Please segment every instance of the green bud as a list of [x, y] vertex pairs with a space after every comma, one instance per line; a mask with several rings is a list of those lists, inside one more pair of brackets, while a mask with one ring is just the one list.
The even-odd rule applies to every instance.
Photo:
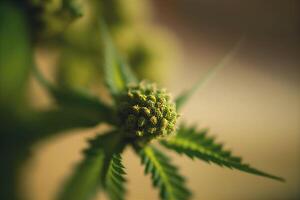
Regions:
[[156, 130], [156, 128], [149, 128], [148, 131], [150, 134], [154, 134]]
[[158, 124], [157, 123], [157, 119], [156, 116], [152, 116], [150, 119], [151, 123], [154, 125]]
[[168, 125], [168, 119], [167, 121], [164, 117], [161, 121], [161, 128], [166, 128]]
[[150, 100], [155, 103], [156, 101], [156, 99], [154, 95], [151, 95], [147, 98]]
[[134, 105], [132, 108], [134, 112], [135, 113], [139, 113], [140, 108], [139, 105]]
[[128, 91], [127, 96], [132, 99], [134, 98], [134, 96], [132, 92]]
[[172, 133], [175, 129], [177, 119], [178, 115], [176, 111], [176, 105], [171, 101], [170, 96], [167, 92], [156, 87], [156, 85], [143, 82], [141, 84], [128, 86], [127, 85], [126, 92], [117, 97], [117, 103], [118, 107], [117, 110], [119, 121], [120, 126], [129, 137], [137, 139], [143, 141], [149, 141], [154, 138], [159, 137], [166, 136]]
[[149, 109], [146, 107], [142, 107], [142, 109], [146, 116], [150, 116], [151, 114], [150, 109]]
[[136, 136], [141, 137], [144, 135], [142, 131], [136, 131]]
[[139, 127], [143, 127], [145, 125], [146, 121], [146, 119], [144, 117], [140, 117], [138, 120], [138, 125]]

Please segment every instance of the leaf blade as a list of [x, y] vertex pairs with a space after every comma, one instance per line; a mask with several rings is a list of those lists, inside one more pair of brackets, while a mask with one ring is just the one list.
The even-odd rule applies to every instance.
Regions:
[[24, 108], [26, 86], [33, 60], [33, 51], [31, 41], [31, 37], [26, 13], [16, 2], [6, 1], [0, 1], [0, 16], [1, 20], [0, 25], [0, 109], [11, 110], [14, 112], [18, 112]]
[[104, 65], [105, 77], [105, 81], [112, 95], [118, 94], [118, 92], [122, 91], [125, 87], [127, 85], [131, 83], [137, 83], [138, 79], [137, 79], [132, 71], [124, 60], [119, 54], [113, 44], [112, 38], [110, 37], [108, 29], [105, 23], [104, 22], [100, 22], [100, 27], [101, 35], [104, 47]]
[[228, 54], [223, 57], [219, 63], [215, 66], [211, 68], [208, 72], [195, 83], [193, 87], [187, 90], [182, 92], [175, 100], [175, 102], [177, 110], [180, 110], [182, 106], [186, 103], [197, 90], [205, 85], [216, 73], [219, 70], [229, 63], [230, 60], [235, 56], [243, 42], [243, 38], [238, 41], [238, 42], [234, 47], [232, 50], [230, 50]]
[[84, 158], [75, 169], [73, 173], [66, 183], [62, 191], [58, 195], [57, 200], [87, 200], [92, 199], [95, 195], [97, 190], [101, 184], [102, 178], [106, 176], [107, 170], [110, 162], [113, 155], [120, 153], [123, 149], [123, 145], [120, 145], [121, 140], [120, 135], [117, 131], [112, 131], [103, 135], [99, 135], [93, 139], [89, 140], [89, 146], [84, 152]]
[[183, 125], [179, 129], [176, 136], [172, 137], [167, 140], [162, 140], [160, 143], [167, 148], [173, 150], [178, 153], [185, 155], [191, 158], [197, 158], [205, 161], [209, 163], [211, 162], [220, 166], [224, 166], [230, 168], [236, 169], [242, 171], [256, 175], [265, 177], [280, 181], [284, 181], [284, 179], [280, 177], [269, 174], [254, 168], [247, 164], [243, 163], [240, 157], [232, 156], [230, 151], [223, 150], [222, 145], [214, 142], [214, 138], [206, 136], [207, 130], [201, 133], [194, 128], [189, 128]]
[[160, 198], [163, 200], [186, 200], [191, 197], [191, 193], [185, 185], [185, 181], [183, 177], [179, 174], [177, 169], [170, 161], [168, 157], [158, 150], [153, 147], [148, 146], [140, 150], [139, 154], [142, 162], [145, 166], [145, 174], [151, 174], [152, 182], [153, 186], [160, 189]]
[[113, 111], [112, 111], [111, 107], [106, 104], [96, 97], [93, 96], [86, 93], [81, 92], [65, 88], [60, 88], [52, 84], [47, 80], [43, 76], [36, 66], [34, 66], [33, 71], [36, 78], [39, 82], [52, 96], [55, 100], [58, 105], [64, 109], [69, 109], [69, 110], [73, 109], [78, 111], [79, 110], [86, 112], [88, 112], [100, 122], [106, 122], [112, 124], [114, 123]]
[[99, 181], [104, 165], [104, 152], [100, 150], [97, 152], [92, 153], [90, 148], [86, 154], [84, 159], [76, 168], [73, 174], [70, 178], [66, 183], [62, 191], [59, 195], [57, 199], [60, 200], [86, 200], [90, 199], [95, 195]]
[[77, 110], [65, 108], [61, 108], [57, 109], [54, 109], [42, 111], [37, 112], [30, 115], [29, 119], [26, 119], [26, 123], [31, 133], [27, 135], [28, 139], [32, 142], [50, 138], [51, 137], [66, 131], [79, 128], [90, 128], [95, 126], [99, 124], [98, 117], [95, 117], [88, 112], [81, 110]]
[[104, 187], [108, 195], [111, 200], [124, 200], [125, 198], [125, 194], [126, 190], [124, 184], [126, 183], [126, 179], [124, 177], [126, 174], [124, 170], [125, 169], [123, 164], [122, 163], [122, 159], [120, 154], [115, 154], [110, 162], [107, 174], [105, 180]]

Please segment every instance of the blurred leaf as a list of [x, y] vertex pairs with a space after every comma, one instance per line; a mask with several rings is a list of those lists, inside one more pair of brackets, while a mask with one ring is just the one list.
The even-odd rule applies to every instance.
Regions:
[[67, 181], [62, 191], [59, 195], [57, 199], [62, 200], [86, 200], [93, 199], [96, 193], [98, 187], [100, 187], [102, 177], [105, 177], [108, 169], [109, 164], [112, 158], [113, 154], [117, 154], [121, 152], [124, 146], [120, 142], [120, 135], [116, 132], [112, 131], [103, 135], [100, 135], [93, 139], [89, 141], [89, 146], [84, 152], [84, 158], [75, 169], [73, 174]]
[[132, 69], [141, 77], [149, 76], [149, 74], [147, 74], [147, 70], [146, 69], [144, 69], [148, 67], [151, 71], [154, 70], [155, 70], [151, 64], [152, 64], [151, 61], [155, 59], [156, 59], [154, 55], [152, 55], [155, 50], [154, 47], [149, 47], [149, 46], [146, 42], [138, 41], [130, 47], [127, 51], [128, 51], [128, 56], [127, 54], [128, 60], [128, 61]]
[[20, 121], [20, 117], [26, 107], [24, 95], [27, 84], [27, 80], [32, 64], [33, 50], [31, 45], [32, 39], [30, 33], [27, 15], [17, 1], [2, 0], [0, 3], [0, 122], [1, 126], [0, 137], [0, 199], [15, 200], [19, 199], [22, 195], [18, 192], [19, 168], [22, 163], [29, 156], [29, 150], [24, 136], [28, 133], [25, 125]]
[[184, 200], [189, 199], [191, 195], [190, 191], [186, 187], [184, 178], [178, 174], [178, 171], [176, 167], [170, 163], [170, 159], [161, 152], [153, 147], [147, 146], [140, 151], [140, 155], [142, 162], [145, 166], [145, 174], [151, 173], [151, 175], [153, 186], [160, 190], [160, 196], [162, 200]]
[[114, 96], [124, 89], [126, 85], [131, 83], [135, 83], [137, 82], [137, 78], [136, 78], [131, 70], [125, 62], [118, 53], [115, 48], [112, 40], [107, 29], [107, 28], [104, 22], [100, 23], [101, 34], [103, 42], [104, 48], [104, 56], [105, 64], [104, 62], [105, 80], [107, 85], [110, 91]]
[[101, 175], [104, 163], [104, 153], [102, 149], [92, 151], [96, 151], [92, 153], [90, 149], [86, 154], [84, 159], [76, 168], [73, 174], [65, 186], [63, 192], [59, 195], [58, 200], [86, 200], [91, 199], [95, 196], [97, 188], [99, 184], [99, 180]]
[[71, 17], [75, 19], [79, 17], [82, 17], [83, 15], [83, 10], [81, 6], [79, 5], [77, 0], [62, 0], [62, 9], [68, 11], [68, 12], [71, 16]]
[[19, 105], [23, 101], [24, 91], [26, 84], [27, 79], [32, 63], [32, 56], [31, 38], [29, 32], [29, 26], [27, 23], [27, 17], [25, 12], [13, 1], [1, 1], [0, 4], [0, 69], [0, 107], [10, 107], [16, 109], [25, 105]]
[[[59, 85], [65, 88], [69, 88], [77, 90], [82, 90], [91, 88], [91, 86], [102, 83], [101, 71], [99, 67], [95, 61], [95, 57], [90, 54], [92, 53], [84, 53], [74, 47], [63, 47], [61, 55], [59, 61], [57, 73], [55, 77]], [[97, 60], [99, 59], [97, 55]]]
[[102, 122], [100, 118], [87, 110], [79, 109], [60, 108], [46, 111], [42, 111], [32, 114], [30, 119], [27, 120], [27, 123], [31, 130], [28, 136], [32, 142], [36, 141], [50, 137], [67, 130], [78, 128], [87, 128], [94, 127]]
[[100, 13], [107, 23], [109, 27], [114, 28], [120, 27], [121, 26], [126, 22], [125, 17], [126, 17], [122, 10], [122, 4], [117, 0], [101, 0], [99, 6], [100, 9], [97, 11]]
[[253, 174], [273, 179], [280, 181], [284, 181], [284, 179], [261, 171], [251, 167], [247, 164], [242, 163], [242, 159], [240, 157], [232, 156], [230, 151], [223, 150], [222, 145], [215, 142], [213, 137], [209, 137], [205, 134], [207, 134], [207, 130], [201, 131], [197, 131], [194, 127], [190, 128], [185, 126], [181, 126], [178, 131], [176, 135], [166, 140], [162, 140], [161, 143], [164, 146], [170, 149], [175, 151], [180, 154], [183, 154], [191, 158], [197, 158], [205, 161], [209, 163], [212, 162], [218, 165], [236, 169], [242, 171]]
[[215, 66], [210, 69], [207, 74], [203, 75], [205, 76], [200, 78], [198, 82], [190, 89], [183, 92], [175, 99], [176, 106], [177, 110], [180, 110], [182, 106], [186, 103], [197, 90], [202, 87], [215, 75], [218, 70], [222, 68], [229, 63], [230, 60], [235, 56], [239, 49], [243, 41], [243, 39], [240, 39], [239, 41], [229, 53]]
[[101, 122], [114, 123], [114, 119], [113, 115], [114, 111], [107, 105], [101, 101], [97, 98], [86, 93], [81, 92], [65, 88], [60, 88], [53, 85], [45, 79], [35, 66], [34, 70], [36, 77], [39, 81], [47, 90], [54, 98], [59, 105], [64, 108], [72, 109], [77, 110], [81, 110], [85, 113], [90, 113], [92, 117], [93, 116], [98, 118], [99, 122]]

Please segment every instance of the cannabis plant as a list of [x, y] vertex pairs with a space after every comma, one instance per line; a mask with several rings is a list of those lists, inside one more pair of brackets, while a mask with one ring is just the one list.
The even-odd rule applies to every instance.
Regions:
[[[73, 109], [79, 109], [83, 118], [88, 122], [90, 118], [97, 119], [99, 123], [106, 123], [111, 125], [111, 129], [88, 140], [89, 147], [84, 150], [84, 158], [78, 165], [59, 193], [57, 199], [62, 200], [85, 200], [93, 198], [97, 190], [101, 189], [107, 193], [110, 199], [115, 200], [125, 199], [126, 185], [126, 170], [122, 162], [122, 153], [125, 148], [133, 148], [139, 158], [145, 170], [145, 174], [150, 174], [153, 186], [159, 190], [160, 198], [164, 200], [183, 200], [191, 198], [191, 193], [186, 184], [185, 178], [179, 173], [178, 169], [164, 153], [153, 144], [156, 142], [165, 148], [186, 156], [192, 159], [198, 159], [210, 163], [281, 181], [284, 179], [256, 169], [245, 163], [239, 157], [232, 155], [230, 151], [224, 150], [221, 144], [215, 142], [214, 138], [207, 135], [207, 130], [184, 124], [177, 124], [180, 117], [180, 111], [182, 107], [203, 81], [202, 79], [191, 89], [184, 92], [173, 100], [166, 90], [159, 87], [154, 83], [138, 80], [115, 48], [105, 25], [101, 23], [101, 33], [103, 41], [105, 56], [105, 82], [112, 98], [110, 104], [105, 103], [96, 97], [60, 88], [49, 83], [36, 68], [35, 75], [48, 90], [56, 100], [59, 105]], [[226, 61], [232, 55], [225, 57]]]
[[[92, 0], [86, 1], [72, 0], [0, 0], [0, 124], [1, 128], [0, 135], [0, 200], [21, 200], [25, 198], [18, 188], [20, 180], [20, 170], [36, 151], [32, 148], [39, 142], [74, 128], [84, 128], [96, 126], [100, 122], [108, 121], [111, 109], [107, 110], [99, 105], [98, 100], [79, 95], [69, 90], [88, 90], [92, 92], [103, 93], [102, 84], [103, 76], [102, 63], [103, 53], [102, 44], [98, 27], [98, 19], [105, 20], [116, 45], [123, 52], [134, 71], [144, 76], [157, 78], [158, 69], [162, 75], [162, 69], [165, 65], [161, 60], [165, 52], [174, 52], [162, 50], [163, 42], [153, 42], [153, 36], [157, 35], [158, 41], [167, 41], [159, 38], [161, 30], [150, 23], [146, 14], [150, 9], [146, 2], [150, 0]], [[46, 63], [55, 63], [51, 69], [55, 74], [52, 79], [59, 85], [59, 90], [48, 84], [50, 92], [57, 91], [53, 96], [58, 99], [59, 106], [39, 107], [32, 105], [40, 100], [36, 95], [32, 95], [32, 83], [31, 79], [35, 58]], [[146, 34], [147, 30], [151, 30], [151, 35]], [[41, 55], [40, 53], [45, 51], [48, 53]], [[168, 44], [168, 48], [175, 49]]]

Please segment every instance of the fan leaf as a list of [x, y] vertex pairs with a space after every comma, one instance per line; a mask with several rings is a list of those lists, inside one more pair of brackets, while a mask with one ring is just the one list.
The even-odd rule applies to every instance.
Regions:
[[96, 126], [99, 122], [99, 118], [92, 115], [84, 110], [71, 109], [65, 108], [56, 109], [41, 111], [36, 113], [32, 113], [28, 119], [25, 120], [30, 130], [30, 134], [27, 134], [28, 139], [33, 142], [48, 138], [56, 135], [66, 131], [78, 128], [88, 128]]
[[100, 26], [101, 34], [104, 47], [104, 65], [105, 77], [105, 81], [112, 95], [116, 95], [117, 94], [125, 88], [125, 86], [131, 83], [137, 83], [137, 79], [127, 64], [124, 60], [119, 54], [114, 46], [108, 30], [105, 23], [101, 21]]
[[177, 110], [180, 110], [183, 105], [189, 100], [194, 93], [198, 91], [198, 89], [202, 87], [215, 75], [218, 70], [222, 68], [229, 63], [230, 60], [235, 56], [239, 49], [243, 41], [243, 39], [241, 39], [234, 47], [217, 65], [213, 67], [202, 77], [197, 81], [193, 87], [183, 92], [175, 99], [176, 106]]
[[157, 149], [150, 146], [148, 146], [140, 150], [139, 154], [142, 162], [145, 166], [145, 174], [151, 174], [152, 182], [154, 187], [160, 189], [160, 196], [162, 200], [184, 200], [189, 199], [191, 195], [190, 191], [186, 187], [184, 178], [179, 174], [177, 168], [171, 163], [169, 158]]
[[190, 128], [186, 127], [187, 126], [182, 125], [179, 129], [176, 135], [166, 140], [162, 140], [160, 143], [164, 146], [170, 149], [175, 151], [180, 154], [183, 154], [191, 158], [197, 158], [205, 161], [209, 163], [214, 163], [220, 166], [224, 166], [226, 167], [235, 169], [249, 173], [273, 179], [280, 181], [284, 181], [284, 179], [264, 172], [256, 169], [247, 164], [243, 163], [241, 157], [232, 156], [230, 151], [224, 150], [221, 144], [215, 143], [214, 138], [207, 136], [207, 130], [197, 131], [194, 127]]
[[65, 88], [60, 88], [52, 84], [47, 80], [43, 76], [35, 65], [34, 70], [35, 76], [39, 82], [43, 85], [52, 96], [60, 107], [64, 110], [68, 110], [73, 112], [75, 114], [77, 111], [77, 114], [84, 113], [88, 115], [87, 119], [92, 119], [93, 121], [97, 120], [100, 124], [100, 122], [114, 123], [113, 112], [111, 108], [99, 99], [86, 93]]
[[101, 184], [102, 177], [106, 177], [107, 169], [109, 168], [109, 164], [112, 158], [113, 154], [117, 154], [121, 152], [124, 146], [119, 142], [121, 142], [120, 137], [118, 132], [113, 131], [106, 134], [97, 136], [97, 137], [89, 141], [89, 146], [84, 152], [84, 158], [75, 169], [74, 172], [68, 180], [62, 190], [57, 199], [60, 200], [86, 200], [93, 199], [96, 193], [97, 189]]
[[126, 183], [126, 179], [124, 177], [125, 173], [123, 164], [122, 163], [122, 159], [120, 155], [121, 154], [115, 154], [110, 162], [107, 174], [106, 175], [104, 186], [105, 189], [108, 194], [109, 198], [112, 200], [124, 200], [125, 196], [125, 188], [124, 184]]

